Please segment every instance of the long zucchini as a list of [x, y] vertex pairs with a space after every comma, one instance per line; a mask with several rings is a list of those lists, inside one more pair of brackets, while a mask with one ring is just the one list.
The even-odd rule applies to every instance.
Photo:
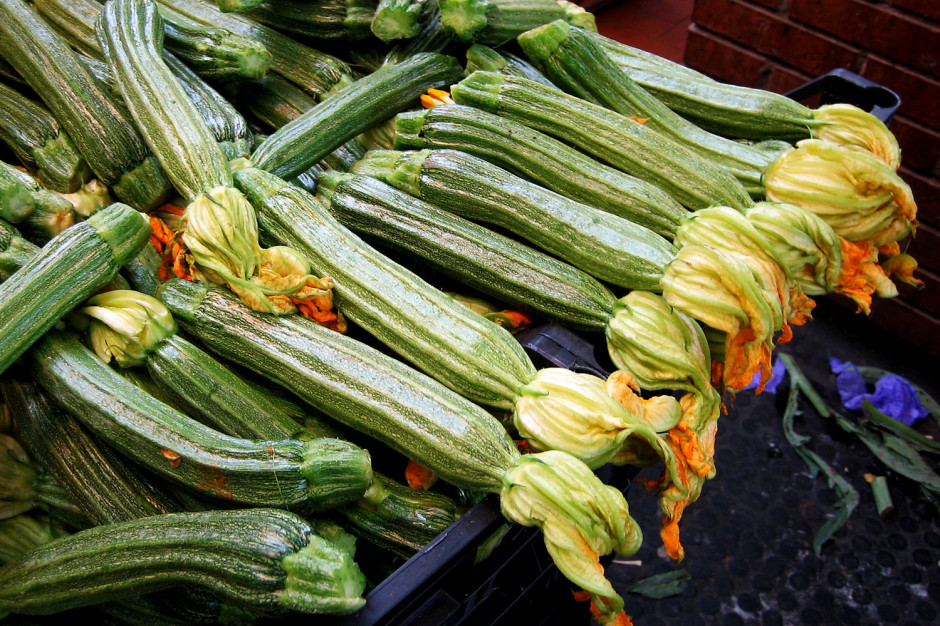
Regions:
[[37, 615], [44, 615], [184, 585], [200, 585], [273, 617], [293, 612], [338, 614], [351, 613], [362, 606], [365, 579], [349, 552], [318, 535], [310, 523], [295, 514], [271, 509], [256, 509], [166, 514], [92, 528], [45, 544], [9, 562], [0, 571], [0, 611]]
[[484, 160], [463, 152], [445, 149], [408, 152], [370, 152], [352, 168], [352, 172], [374, 176], [433, 205], [471, 220], [497, 225], [601, 280], [630, 289], [658, 290], [664, 266], [675, 256], [676, 250], [669, 241], [646, 228], [617, 216], [571, 200], [501, 169]]
[[598, 208], [640, 224], [668, 238], [673, 237], [680, 219], [690, 213], [668, 194], [657, 187], [605, 164], [548, 135], [515, 121], [472, 107], [454, 104], [445, 104], [421, 111], [402, 113], [396, 116], [395, 147], [400, 150], [432, 148], [447, 148], [460, 150], [484, 159], [504, 169], [579, 202]]
[[660, 135], [643, 124], [576, 97], [523, 78], [504, 76], [498, 73], [477, 71], [452, 87], [451, 93], [455, 102], [472, 106], [509, 118], [553, 136], [620, 170], [638, 177], [658, 187], [692, 210], [719, 204], [743, 210], [752, 203], [742, 184], [728, 171], [704, 161], [679, 144]]
[[4, 371], [34, 342], [72, 309], [114, 278], [123, 264], [135, 255], [146, 242], [151, 232], [149, 223], [143, 215], [124, 204], [113, 204], [85, 221], [67, 229], [48, 242], [37, 256], [31, 259], [0, 286], [0, 372]]
[[35, 244], [23, 238], [16, 228], [0, 219], [0, 282], [5, 281], [17, 270], [30, 259], [37, 255], [41, 248]]
[[376, 8], [377, 0], [320, 0], [316, 2], [310, 2], [303, 0], [276, 0], [272, 2], [263, 2], [258, 6], [244, 13], [247, 17], [279, 31], [308, 38], [313, 40], [355, 42], [372, 38], [371, 27]]

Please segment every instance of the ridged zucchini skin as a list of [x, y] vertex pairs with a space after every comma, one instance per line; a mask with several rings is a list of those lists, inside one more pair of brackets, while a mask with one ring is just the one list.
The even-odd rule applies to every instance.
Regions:
[[471, 220], [498, 225], [600, 280], [625, 288], [658, 291], [664, 267], [674, 258], [676, 250], [672, 243], [649, 229], [614, 215], [574, 201], [514, 175], [484, 160], [460, 151], [443, 149], [408, 152], [375, 153], [375, 168], [369, 154], [352, 169], [355, 173], [372, 174], [430, 204]]
[[340, 92], [325, 100], [268, 136], [252, 154], [251, 159], [257, 167], [285, 178], [295, 177], [347, 141], [412, 104], [426, 89], [448, 84], [464, 75], [456, 58], [435, 53], [420, 53], [395, 64], [387, 65], [347, 86]]
[[141, 210], [148, 210], [164, 202], [171, 192], [171, 186], [138, 133], [134, 125], [97, 85], [68, 46], [21, 0], [1, 0], [0, 5], [0, 54], [21, 74], [40, 97], [74, 142], [94, 173], [120, 200]]
[[8, 379], [0, 382], [3, 397], [9, 407], [30, 452], [56, 480], [95, 525], [121, 522], [156, 514], [181, 511], [182, 507], [171, 497], [157, 488], [152, 480], [145, 478], [123, 458], [107, 445], [99, 442], [77, 420], [55, 405], [41, 387], [33, 381]]
[[354, 339], [295, 316], [272, 316], [255, 313], [220, 289], [206, 284], [173, 279], [163, 284], [156, 296], [166, 305], [185, 332], [201, 341], [208, 349], [287, 388], [304, 401], [339, 422], [379, 440], [438, 474], [442, 479], [467, 488], [499, 492], [503, 475], [519, 455], [505, 429], [492, 415], [418, 371]]
[[46, 188], [63, 193], [71, 193], [92, 177], [91, 171], [69, 136], [63, 131], [48, 109], [5, 84], [0, 83], [0, 141], [6, 143], [20, 162], [33, 172]]
[[627, 74], [670, 108], [706, 130], [726, 137], [757, 140], [780, 139], [793, 141], [809, 137], [811, 128], [819, 123], [813, 120], [813, 110], [783, 95], [760, 89], [745, 87], [716, 81], [677, 63], [593, 32], [591, 37], [605, 48], [613, 61]]
[[39, 252], [39, 246], [23, 238], [16, 228], [0, 219], [0, 282], [6, 281], [12, 274]]
[[32, 375], [54, 399], [100, 438], [123, 454], [172, 481], [225, 502], [246, 506], [267, 506], [302, 511], [320, 510], [358, 499], [372, 482], [369, 454], [353, 445], [335, 439], [320, 439], [309, 442], [287, 439], [264, 441], [230, 437], [201, 424], [153, 398], [115, 372], [69, 334], [51, 330], [32, 348], [30, 362]]
[[279, 31], [316, 40], [352, 42], [364, 40], [372, 37], [371, 26], [378, 0], [319, 0], [315, 3], [302, 0], [277, 0], [273, 2], [262, 2], [256, 7], [243, 13], [248, 17]]
[[354, 74], [350, 67], [338, 58], [305, 45], [292, 38], [240, 14], [224, 13], [210, 3], [199, 0], [160, 0], [162, 14], [172, 22], [173, 18], [167, 14], [174, 11], [199, 22], [231, 31], [260, 42], [271, 54], [270, 72], [280, 75], [303, 89], [312, 96], [320, 99], [353, 80]]
[[365, 581], [349, 554], [315, 533], [309, 522], [292, 513], [271, 509], [259, 508], [243, 510], [175, 513], [89, 528], [38, 547], [0, 568], [0, 610], [31, 615], [45, 615], [179, 586], [193, 585], [205, 587], [255, 609], [275, 616], [297, 611], [308, 613], [348, 613], [360, 608], [365, 601], [359, 596]]
[[377, 240], [423, 258], [441, 271], [470, 286], [510, 304], [534, 311], [545, 318], [585, 330], [602, 331], [612, 313], [616, 299], [609, 289], [588, 274], [566, 263], [475, 223], [421, 201], [377, 179], [367, 176], [341, 175], [325, 172], [320, 177], [320, 188], [332, 188], [329, 192], [321, 192], [320, 198], [328, 199], [330, 210], [344, 226], [369, 240]]
[[492, 45], [499, 45], [509, 42], [521, 33], [549, 22], [566, 17], [566, 9], [553, 0], [439, 0], [443, 29], [452, 37], [465, 43], [478, 43]]
[[742, 209], [751, 204], [751, 199], [741, 183], [726, 169], [709, 164], [673, 140], [664, 137], [642, 124], [597, 105], [523, 78], [504, 76], [498, 73], [477, 71], [452, 87], [451, 94], [455, 102], [472, 106], [503, 116], [555, 137], [616, 168], [655, 185], [692, 210], [718, 205]]
[[537, 372], [529, 357], [508, 331], [473, 312], [428, 284], [417, 275], [387, 258], [337, 222], [322, 203], [305, 191], [255, 167], [235, 172], [235, 182], [258, 212], [259, 226], [264, 236], [293, 247], [304, 254], [318, 273], [331, 277], [338, 305], [347, 317], [416, 367], [472, 401], [496, 408], [511, 409], [521, 387], [533, 379]]
[[0, 287], [0, 372], [4, 371], [43, 334], [71, 310], [113, 279], [126, 261], [133, 257], [149, 238], [152, 230], [145, 216], [126, 205], [116, 203], [94, 215], [86, 221], [70, 227], [49, 241], [40, 252], [9, 277]]

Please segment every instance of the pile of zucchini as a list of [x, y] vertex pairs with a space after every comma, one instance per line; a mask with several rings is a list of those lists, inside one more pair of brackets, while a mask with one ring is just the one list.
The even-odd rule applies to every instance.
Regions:
[[[662, 479], [649, 486], [663, 509], [662, 540], [671, 557], [683, 558], [678, 522], [716, 471], [713, 448], [725, 396], [770, 379], [772, 349], [811, 319], [814, 295], [841, 294], [867, 312], [872, 296], [896, 296], [896, 279], [916, 284], [916, 262], [900, 248], [916, 228], [916, 203], [897, 173], [901, 151], [885, 124], [850, 104], [811, 109], [773, 93], [730, 86], [598, 34], [591, 14], [565, 0], [68, 0], [0, 0], [0, 385], [3, 407], [0, 471], [0, 613], [39, 615], [84, 608], [124, 622], [214, 623], [355, 612], [380, 578], [435, 538], [481, 497], [494, 493], [508, 522], [541, 528], [549, 554], [601, 623], [628, 623], [623, 601], [604, 576], [602, 557], [635, 553], [643, 539], [622, 494], [593, 473], [605, 464], [663, 467]], [[614, 370], [608, 378], [536, 366], [512, 334], [520, 325], [557, 322], [606, 347]]]

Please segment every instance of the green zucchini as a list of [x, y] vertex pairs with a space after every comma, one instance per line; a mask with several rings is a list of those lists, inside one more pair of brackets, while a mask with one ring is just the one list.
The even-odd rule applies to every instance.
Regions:
[[0, 520], [0, 565], [14, 559], [36, 547], [68, 534], [70, 533], [49, 517], [29, 514], [21, 514], [7, 519]]
[[507, 43], [523, 32], [558, 19], [564, 19], [568, 16], [566, 8], [553, 0], [439, 0], [442, 24], [445, 32], [454, 38], [466, 44], [478, 43], [496, 46]]
[[376, 7], [370, 29], [375, 36], [385, 42], [389, 42], [401, 39], [410, 39], [418, 35], [421, 30], [425, 14], [437, 4], [434, 0], [379, 0]]
[[396, 116], [396, 149], [451, 148], [469, 153], [572, 199], [630, 220], [671, 239], [674, 235], [679, 221], [690, 213], [665, 192], [653, 185], [615, 169], [547, 135], [518, 122], [471, 107], [448, 103], [419, 112], [402, 113]]
[[52, 330], [40, 340], [31, 352], [32, 374], [49, 394], [96, 435], [123, 454], [171, 481], [224, 502], [249, 506], [267, 506], [305, 511], [320, 510], [358, 499], [369, 486], [372, 476], [368, 453], [354, 445], [334, 439], [318, 439], [307, 442], [290, 439], [261, 441], [230, 437], [203, 425], [151, 397], [115, 372], [69, 334]]
[[420, 53], [398, 63], [385, 66], [355, 82], [282, 127], [264, 140], [253, 153], [251, 159], [256, 166], [280, 176], [289, 178], [297, 175], [350, 139], [414, 103], [426, 89], [448, 83], [462, 75], [462, 70], [454, 57], [432, 53]]
[[35, 206], [35, 202], [30, 188], [19, 174], [29, 178], [29, 173], [20, 172], [13, 166], [0, 161], [0, 218], [14, 224], [21, 222], [33, 212]]
[[16, 228], [0, 219], [0, 282], [6, 281], [10, 276], [30, 259], [37, 255], [40, 249], [37, 245], [23, 238]]
[[452, 87], [451, 94], [455, 102], [472, 106], [506, 117], [553, 136], [622, 171], [629, 173], [658, 187], [691, 210], [716, 205], [728, 206], [742, 210], [751, 204], [751, 199], [741, 183], [728, 171], [704, 161], [676, 142], [662, 136], [643, 124], [576, 97], [523, 78], [504, 76], [498, 73], [477, 71]]
[[[0, 194], [6, 195], [6, 190], [16, 189], [15, 197], [4, 201], [0, 207], [0, 217], [17, 224], [24, 237], [33, 243], [42, 244], [72, 225], [76, 219], [76, 213], [70, 198], [73, 194], [63, 195], [46, 188], [31, 175], [6, 163], [0, 162], [0, 183], [5, 189]], [[24, 190], [28, 196], [28, 200], [21, 195]]]
[[385, 151], [369, 153], [353, 167], [353, 172], [374, 176], [432, 205], [472, 220], [499, 226], [564, 260], [600, 280], [629, 289], [658, 290], [664, 266], [675, 256], [676, 249], [669, 241], [644, 227], [606, 212], [578, 203], [518, 177], [484, 160], [460, 151], [443, 149], [408, 152]]
[[372, 177], [324, 172], [320, 179], [320, 196], [343, 225], [367, 239], [375, 239], [420, 257], [464, 283], [510, 304], [534, 311], [547, 319], [560, 321], [575, 328], [596, 331], [604, 329], [616, 299], [608, 289], [586, 273], [510, 238], [419, 200]]
[[202, 586], [254, 609], [275, 616], [294, 612], [337, 614], [351, 613], [362, 606], [365, 579], [349, 552], [318, 535], [310, 523], [295, 514], [271, 509], [257, 509], [166, 514], [95, 527], [44, 544], [0, 567], [0, 610], [31, 615], [43, 615], [186, 585]]
[[1, 0], [0, 5], [0, 53], [29, 83], [74, 142], [95, 175], [122, 201], [141, 210], [148, 210], [164, 202], [171, 192], [171, 186], [132, 123], [98, 86], [69, 47], [22, 0]]
[[467, 49], [466, 56], [467, 60], [466, 71], [468, 75], [478, 70], [499, 72], [511, 76], [520, 76], [543, 84], [550, 87], [556, 87], [540, 70], [525, 59], [509, 52], [478, 44], [474, 44]]
[[554, 84], [569, 93], [627, 116], [646, 119], [645, 125], [684, 145], [703, 159], [724, 167], [731, 171], [753, 197], [763, 197], [762, 172], [776, 159], [770, 152], [716, 135], [704, 130], [675, 113], [635, 82], [614, 63], [586, 31], [571, 26], [561, 19], [551, 23], [524, 33], [518, 37], [519, 44], [528, 57], [545, 73]]
[[86, 221], [70, 227], [49, 241], [36, 256], [25, 264], [0, 286], [0, 372], [4, 371], [35, 341], [74, 307], [114, 278], [123, 264], [135, 255], [146, 242], [151, 232], [149, 223], [143, 215], [124, 204], [114, 204], [92, 216]]
[[24, 96], [18, 91], [0, 82], [0, 141], [6, 143], [22, 164], [35, 173], [44, 186], [52, 190], [65, 193], [74, 191], [91, 177], [91, 172], [69, 136], [64, 132], [45, 106]]
[[150, 476], [143, 477], [137, 469], [108, 446], [95, 439], [77, 420], [55, 405], [49, 397], [34, 381], [20, 380], [3, 380], [0, 387], [30, 451], [95, 525], [119, 522], [146, 516], [182, 510], [179, 504], [157, 487]]
[[531, 380], [536, 372], [529, 358], [515, 339], [504, 329], [475, 314], [425, 282], [410, 271], [388, 259], [337, 222], [318, 200], [303, 190], [257, 168], [246, 168], [235, 172], [235, 181], [258, 212], [259, 226], [266, 236], [301, 250], [315, 268], [332, 279], [338, 304], [346, 316], [418, 368], [476, 402], [499, 408], [511, 408], [519, 388]]
[[252, 39], [262, 44], [271, 54], [270, 72], [280, 75], [318, 99], [325, 97], [353, 80], [353, 72], [347, 64], [335, 56], [316, 50], [292, 38], [240, 14], [224, 13], [210, 4], [200, 0], [160, 0], [160, 14], [172, 22], [172, 12], [180, 13], [189, 18], [210, 26], [224, 29]]
[[315, 2], [300, 0], [276, 0], [272, 2], [263, 2], [243, 14], [259, 23], [289, 34], [297, 35], [314, 40], [358, 42], [372, 37], [371, 27], [376, 8], [377, 0], [319, 0]]

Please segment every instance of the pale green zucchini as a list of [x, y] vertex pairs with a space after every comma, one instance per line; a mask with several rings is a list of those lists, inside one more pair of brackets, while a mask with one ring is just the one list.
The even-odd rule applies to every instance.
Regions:
[[273, 617], [294, 612], [336, 614], [351, 613], [362, 606], [365, 579], [348, 551], [318, 535], [311, 524], [295, 514], [271, 509], [257, 509], [166, 514], [92, 528], [44, 544], [0, 567], [0, 610], [31, 615], [45, 615], [179, 586], [201, 586]]
[[454, 57], [432, 53], [420, 53], [398, 63], [387, 65], [347, 86], [339, 93], [321, 102], [281, 128], [264, 140], [253, 153], [251, 159], [256, 166], [279, 176], [289, 178], [297, 175], [319, 161], [327, 154], [364, 131], [417, 102], [420, 95], [429, 88], [438, 87], [462, 76], [462, 70]]
[[690, 213], [668, 194], [655, 186], [607, 165], [550, 136], [529, 127], [522, 123], [472, 107], [454, 104], [445, 104], [422, 111], [400, 113], [396, 118], [395, 144], [397, 149], [451, 148], [472, 154], [564, 196], [630, 220], [670, 239], [674, 236], [679, 221]]
[[686, 148], [648, 128], [643, 124], [576, 97], [523, 78], [504, 76], [498, 73], [477, 71], [451, 88], [452, 97], [459, 104], [467, 104], [514, 120], [553, 136], [616, 168], [642, 179], [658, 187], [692, 210], [717, 205], [742, 209], [752, 204], [748, 193], [729, 171], [704, 161]]
[[460, 151], [442, 149], [408, 152], [386, 151], [370, 152], [353, 167], [353, 172], [374, 176], [432, 205], [474, 221], [497, 225], [553, 255], [559, 257], [598, 279], [624, 288], [657, 291], [664, 267], [675, 257], [676, 249], [668, 240], [646, 228], [617, 216], [571, 200], [512, 174], [484, 160]]

